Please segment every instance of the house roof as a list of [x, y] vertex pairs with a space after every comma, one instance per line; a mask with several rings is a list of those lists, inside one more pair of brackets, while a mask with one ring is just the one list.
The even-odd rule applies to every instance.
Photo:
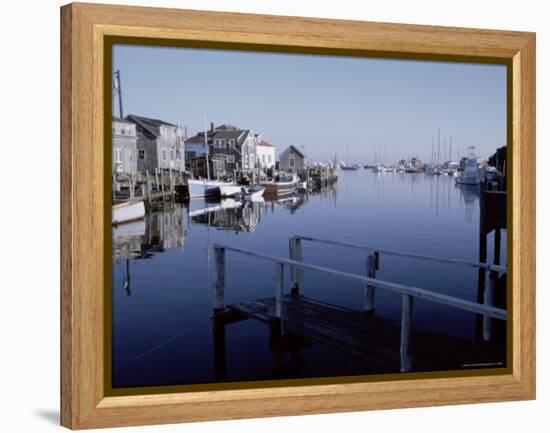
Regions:
[[[205, 132], [201, 131], [194, 136], [187, 138], [185, 141], [190, 144], [204, 144], [204, 133]], [[212, 134], [208, 134], [207, 139], [210, 139]]]
[[262, 139], [258, 143], [259, 146], [270, 147], [274, 147], [272, 148], [276, 147], [272, 144]]
[[241, 129], [233, 125], [229, 124], [223, 124], [216, 127], [215, 126], [215, 130], [220, 130], [218, 131], [227, 130], [239, 130]]
[[293, 145], [290, 145], [285, 151], [289, 149], [295, 150], [294, 151], [294, 152], [303, 157], [306, 158], [307, 156], [304, 150], [297, 147]]
[[157, 119], [149, 118], [141, 116], [134, 115], [130, 115], [126, 116], [126, 120], [132, 121], [140, 126], [151, 134], [155, 136], [160, 136], [160, 126], [167, 126], [176, 127], [176, 125]]
[[114, 121], [122, 123], [130, 124], [134, 124], [134, 122], [128, 120], [123, 118], [118, 118], [120, 117], [113, 116], [112, 119], [112, 121]]

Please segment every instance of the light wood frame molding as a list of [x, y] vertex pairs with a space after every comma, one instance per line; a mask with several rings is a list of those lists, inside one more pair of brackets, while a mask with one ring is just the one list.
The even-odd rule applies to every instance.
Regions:
[[[72, 429], [304, 414], [531, 399], [535, 399], [535, 34], [531, 33], [304, 18], [76, 3], [61, 7], [61, 386], [61, 424]], [[110, 225], [105, 225], [104, 126], [104, 42], [106, 36], [116, 36], [238, 44], [262, 47], [280, 47], [281, 51], [297, 49], [324, 52], [348, 52], [409, 58], [458, 58], [509, 63], [511, 95], [508, 105], [511, 111], [512, 175], [508, 222], [513, 253], [508, 262], [512, 277], [512, 300], [509, 304], [512, 344], [511, 368], [506, 374], [435, 378], [407, 378], [390, 381], [381, 377], [373, 381], [337, 384], [274, 387], [122, 396], [107, 396], [105, 391], [104, 348], [104, 236], [110, 234]]]

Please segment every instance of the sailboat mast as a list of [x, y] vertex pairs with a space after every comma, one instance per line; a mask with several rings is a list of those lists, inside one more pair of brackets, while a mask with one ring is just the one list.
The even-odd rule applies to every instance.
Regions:
[[439, 165], [440, 157], [440, 127], [438, 127], [438, 142], [437, 159], [437, 165]]
[[207, 126], [206, 113], [205, 111], [204, 118], [204, 134], [205, 150], [206, 166], [207, 178], [209, 181], [210, 177], [209, 158], [209, 150], [207, 134]]

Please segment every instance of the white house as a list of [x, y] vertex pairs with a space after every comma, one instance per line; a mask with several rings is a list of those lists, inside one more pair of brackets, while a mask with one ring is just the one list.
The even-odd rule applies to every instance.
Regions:
[[258, 167], [263, 170], [267, 170], [273, 168], [275, 164], [275, 146], [266, 141], [260, 136], [256, 134], [257, 149], [256, 151]]
[[136, 125], [132, 122], [118, 118], [112, 118], [112, 174], [135, 174], [137, 170], [137, 144], [138, 138], [136, 132]]

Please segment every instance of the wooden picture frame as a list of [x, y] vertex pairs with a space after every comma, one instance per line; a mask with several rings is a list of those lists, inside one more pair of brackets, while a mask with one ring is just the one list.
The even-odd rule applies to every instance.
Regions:
[[[534, 399], [535, 395], [535, 37], [533, 33], [257, 15], [75, 3], [61, 7], [61, 383], [61, 425], [74, 429], [348, 411]], [[512, 144], [512, 170], [508, 216], [513, 252], [509, 260], [512, 302], [510, 306], [511, 367], [498, 374], [475, 373], [443, 377], [411, 375], [393, 381], [379, 375], [368, 381], [354, 381], [296, 386], [262, 386], [167, 393], [142, 393], [134, 395], [108, 395], [104, 360], [108, 352], [105, 339], [105, 277], [110, 258], [104, 247], [104, 239], [110, 235], [110, 218], [105, 211], [109, 189], [104, 174], [106, 165], [104, 96], [106, 43], [112, 37], [151, 39], [167, 44], [182, 44], [270, 51], [360, 55], [405, 58], [503, 63], [509, 66], [509, 140]]]

